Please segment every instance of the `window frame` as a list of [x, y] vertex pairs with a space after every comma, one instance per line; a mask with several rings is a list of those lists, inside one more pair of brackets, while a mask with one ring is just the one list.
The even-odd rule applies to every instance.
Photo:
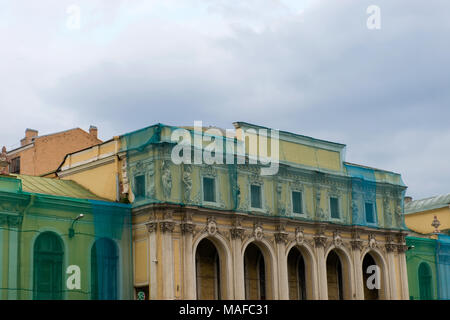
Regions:
[[[263, 184], [261, 183], [250, 183], [249, 186], [249, 202], [250, 202], [249, 206], [251, 211], [255, 211], [264, 212], [264, 199]], [[260, 208], [252, 206], [252, 186], [256, 186], [260, 188], [260, 196], [261, 206]]]
[[[145, 199], [146, 195], [146, 188], [147, 178], [145, 174], [143, 173], [139, 173], [134, 176], [134, 183], [136, 192], [135, 194], [133, 193], [136, 201], [142, 200]], [[143, 177], [143, 195], [138, 195], [138, 189], [137, 178], [139, 177]]]
[[[366, 224], [371, 225], [376, 225], [377, 223], [377, 218], [375, 202], [371, 200], [366, 200], [365, 198], [364, 203], [364, 217]], [[367, 216], [366, 204], [371, 204], [372, 206], [372, 215], [373, 221], [368, 221]]]
[[[302, 190], [296, 189], [292, 189], [290, 190], [291, 196], [291, 212], [294, 216], [295, 215], [305, 216], [306, 212], [305, 214], [304, 196], [304, 191]], [[301, 212], [295, 212], [294, 209], [294, 192], [299, 193], [300, 193], [301, 205]]]
[[[342, 217], [341, 202], [340, 196], [336, 195], [329, 195], [328, 200], [329, 209], [330, 215], [330, 220], [340, 221]], [[334, 198], [337, 200], [337, 205], [338, 217], [333, 217], [332, 214], [331, 199]]]
[[[201, 185], [202, 191], [201, 189], [202, 199], [202, 203], [216, 206], [218, 205], [218, 198], [217, 185], [217, 181], [216, 177], [209, 175], [202, 175], [201, 178]], [[208, 179], [212, 179], [213, 181], [213, 189], [214, 187], [213, 193], [214, 197], [214, 201], [211, 201], [205, 200], [205, 189], [204, 184], [205, 178]]]

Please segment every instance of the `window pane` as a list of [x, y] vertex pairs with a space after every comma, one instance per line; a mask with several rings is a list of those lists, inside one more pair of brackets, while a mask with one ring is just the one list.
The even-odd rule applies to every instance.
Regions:
[[203, 185], [204, 201], [213, 202], [215, 202], [215, 180], [212, 178], [203, 177]]
[[256, 185], [252, 185], [251, 188], [251, 207], [256, 208], [262, 208], [261, 193], [261, 186]]
[[141, 198], [145, 197], [145, 175], [135, 176], [136, 199], [137, 198]]
[[293, 211], [295, 213], [302, 213], [302, 193], [300, 192], [293, 191], [292, 193]]
[[370, 223], [374, 223], [375, 222], [373, 208], [373, 204], [371, 203], [367, 203], [366, 201], [365, 205], [366, 221]]
[[20, 157], [15, 157], [17, 158], [12, 159], [10, 165], [10, 173], [15, 174], [20, 174]]
[[331, 217], [334, 218], [339, 218], [339, 211], [338, 202], [338, 198], [332, 197], [330, 199], [330, 203]]

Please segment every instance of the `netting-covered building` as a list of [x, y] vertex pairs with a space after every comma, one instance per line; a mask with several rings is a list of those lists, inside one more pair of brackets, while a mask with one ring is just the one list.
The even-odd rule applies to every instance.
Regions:
[[129, 205], [110, 202], [98, 197], [75, 182], [20, 175], [0, 175], [0, 299], [132, 299], [132, 279], [131, 212]]

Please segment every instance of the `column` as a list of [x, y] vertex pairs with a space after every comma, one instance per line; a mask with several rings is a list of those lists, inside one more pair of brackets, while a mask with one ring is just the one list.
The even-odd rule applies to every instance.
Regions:
[[148, 239], [149, 261], [149, 300], [155, 300], [158, 298], [157, 295], [157, 249], [156, 230], [157, 224], [154, 220], [146, 224], [148, 233]]
[[289, 291], [288, 278], [287, 257], [285, 252], [286, 248], [287, 234], [288, 233], [282, 232], [275, 234], [276, 245], [277, 249], [278, 278], [278, 288], [279, 292], [278, 296], [280, 300], [289, 300]]
[[328, 300], [327, 274], [324, 248], [326, 243], [326, 236], [321, 235], [314, 237], [316, 257], [318, 270], [318, 274], [319, 300]]
[[234, 227], [231, 231], [232, 245], [233, 267], [233, 273], [234, 295], [234, 299], [239, 300], [245, 300], [245, 288], [244, 265], [243, 258], [241, 250], [242, 246], [242, 238], [244, 233], [244, 229], [240, 227]]
[[397, 284], [396, 280], [395, 263], [395, 247], [393, 244], [389, 243], [390, 244], [386, 244], [387, 258], [388, 269], [389, 279], [389, 286], [390, 292], [389, 290], [390, 297], [385, 297], [388, 299], [394, 300], [398, 299]]
[[191, 300], [196, 299], [195, 285], [194, 282], [195, 278], [194, 267], [194, 259], [192, 247], [193, 245], [193, 233], [194, 227], [193, 223], [187, 222], [180, 225], [183, 236], [183, 248], [184, 252], [183, 257], [183, 278], [184, 288], [183, 292], [184, 294], [183, 299]]
[[358, 239], [354, 239], [351, 241], [353, 257], [353, 261], [354, 269], [356, 297], [354, 297], [358, 300], [364, 300], [364, 286], [366, 285], [364, 282], [362, 266], [361, 258], [362, 240]]
[[398, 298], [400, 299], [409, 300], [409, 292], [408, 283], [407, 272], [406, 261], [406, 257], [405, 253], [408, 247], [404, 244], [397, 246], [398, 256], [399, 261], [401, 282], [402, 289], [401, 296], [399, 293]]
[[173, 252], [172, 237], [172, 233], [174, 229], [174, 221], [163, 221], [160, 223], [160, 227], [162, 234], [162, 275], [163, 295], [162, 299], [169, 300], [174, 300], [174, 283], [173, 260]]
[[8, 270], [8, 300], [17, 300], [18, 294], [18, 284], [17, 282], [18, 278], [17, 273], [19, 268], [18, 261], [18, 256], [19, 226], [21, 221], [21, 217], [15, 216], [8, 217], [9, 235], [9, 242], [8, 259], [9, 263]]

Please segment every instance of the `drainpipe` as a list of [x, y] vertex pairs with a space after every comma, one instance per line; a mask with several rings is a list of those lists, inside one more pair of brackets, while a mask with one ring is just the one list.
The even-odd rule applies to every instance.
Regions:
[[118, 149], [119, 137], [117, 136], [114, 137], [115, 143], [115, 172], [116, 190], [116, 200], [117, 202], [120, 201], [120, 188], [119, 169], [119, 165], [120, 165], [118, 153]]
[[440, 250], [440, 246], [439, 235], [437, 240], [436, 255], [436, 270], [437, 270], [436, 274], [437, 284], [437, 297], [439, 301], [441, 298], [441, 294], [440, 289], [441, 291], [440, 284], [440, 276], [439, 278], [440, 271], [439, 254]]

